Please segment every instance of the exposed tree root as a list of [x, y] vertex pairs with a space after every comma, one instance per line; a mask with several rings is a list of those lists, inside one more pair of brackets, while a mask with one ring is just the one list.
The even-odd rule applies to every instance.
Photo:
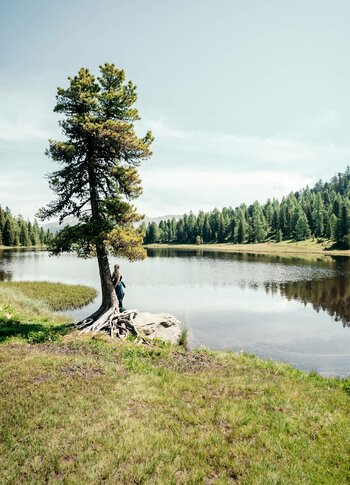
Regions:
[[78, 323], [75, 327], [82, 333], [92, 332], [96, 333], [100, 331], [107, 331], [112, 338], [117, 338], [124, 339], [133, 334], [137, 343], [144, 343], [148, 345], [148, 341], [142, 336], [136, 326], [132, 323], [132, 319], [138, 314], [138, 310], [126, 310], [120, 313], [116, 308], [110, 308], [105, 312], [98, 311], [89, 317]]

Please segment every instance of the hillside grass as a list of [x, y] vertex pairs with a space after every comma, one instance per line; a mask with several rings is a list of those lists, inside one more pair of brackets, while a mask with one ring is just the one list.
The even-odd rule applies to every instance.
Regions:
[[145, 347], [129, 342], [112, 341], [108, 336], [85, 337], [71, 331], [67, 316], [52, 312], [47, 303], [33, 299], [14, 288], [1, 287], [0, 292], [0, 445], [0, 483], [5, 485], [14, 483], [57, 484], [63, 483], [226, 484], [286, 484], [305, 483], [344, 484], [350, 482], [350, 380], [326, 379], [314, 373], [306, 374], [285, 364], [262, 360], [251, 355], [201, 350], [191, 352], [159, 342]]

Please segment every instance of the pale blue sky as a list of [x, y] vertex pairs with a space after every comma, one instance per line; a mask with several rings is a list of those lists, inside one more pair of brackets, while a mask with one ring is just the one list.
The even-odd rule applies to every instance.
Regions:
[[151, 216], [232, 205], [284, 194], [343, 170], [350, 161], [350, 65], [349, 61], [350, 43], [350, 5], [349, 1], [217, 0], [138, 1], [86, 0], [0, 0], [0, 40], [2, 48], [0, 59], [0, 203], [30, 217], [52, 197], [43, 175], [56, 167], [44, 154], [48, 137], [59, 137], [56, 115], [52, 113], [57, 85], [65, 85], [67, 77], [83, 66], [95, 71], [100, 63], [112, 62], [126, 70], [126, 74], [138, 87], [138, 106], [142, 119], [138, 130], [152, 129], [156, 138], [153, 158], [142, 165], [144, 194], [137, 204], [140, 210]]

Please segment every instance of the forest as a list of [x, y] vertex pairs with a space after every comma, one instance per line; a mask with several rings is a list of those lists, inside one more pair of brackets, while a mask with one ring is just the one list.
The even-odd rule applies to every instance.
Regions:
[[227, 242], [240, 244], [273, 241], [279, 242], [292, 239], [299, 241], [312, 237], [320, 241], [325, 239], [334, 241], [335, 246], [346, 249], [350, 248], [350, 167], [348, 166], [344, 173], [339, 173], [328, 182], [318, 181], [313, 188], [306, 187], [294, 193], [292, 192], [280, 201], [276, 199], [268, 199], [266, 203], [262, 204], [256, 201], [250, 205], [242, 204], [237, 208], [225, 207], [220, 211], [216, 208], [210, 212], [200, 211], [197, 216], [191, 212], [178, 219], [161, 220], [159, 224], [151, 223], [141, 226], [144, 233], [144, 244], [161, 243], [184, 243], [191, 244], [214, 243], [223, 243]]
[[44, 228], [40, 227], [37, 221], [31, 222], [29, 220], [25, 220], [21, 215], [14, 216], [7, 206], [4, 210], [0, 205], [0, 246], [20, 246], [45, 245], [51, 242], [53, 237], [52, 233], [48, 230], [45, 231]]

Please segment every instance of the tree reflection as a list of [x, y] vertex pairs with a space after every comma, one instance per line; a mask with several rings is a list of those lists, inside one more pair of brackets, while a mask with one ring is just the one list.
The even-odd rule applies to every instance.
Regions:
[[8, 271], [5, 270], [0, 268], [0, 281], [11, 281], [12, 279], [12, 272]]
[[281, 296], [289, 300], [295, 300], [301, 302], [305, 305], [310, 303], [316, 312], [325, 311], [338, 322], [342, 322], [344, 327], [350, 327], [350, 279], [343, 277], [341, 278], [307, 281], [298, 281], [281, 284], [266, 282], [264, 286], [267, 294], [275, 294], [279, 292]]

